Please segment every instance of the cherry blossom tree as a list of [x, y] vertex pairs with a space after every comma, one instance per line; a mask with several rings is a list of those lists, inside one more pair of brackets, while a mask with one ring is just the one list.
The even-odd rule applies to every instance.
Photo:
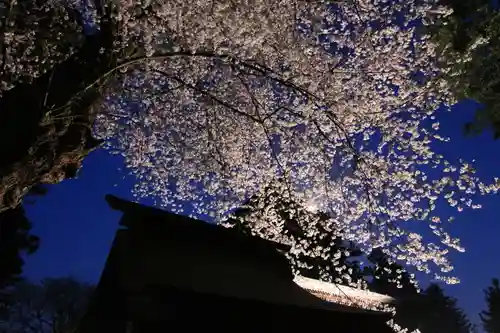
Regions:
[[[135, 46], [138, 53], [125, 59], [113, 70], [121, 72], [119, 84], [111, 85], [94, 133], [108, 140], [109, 148], [124, 155], [128, 168], [139, 179], [134, 192], [140, 197], [158, 197], [161, 205], [182, 213], [184, 201], [194, 202], [195, 213], [216, 215], [223, 213], [278, 177], [285, 178], [286, 194], [298, 202], [342, 216], [344, 236], [369, 250], [383, 247], [391, 259], [403, 262], [451, 283], [458, 281], [448, 274], [454, 268], [447, 258], [449, 250], [463, 251], [458, 239], [448, 234], [445, 225], [452, 216], [438, 216], [433, 213], [438, 202], [447, 203], [459, 212], [466, 208], [480, 208], [474, 201], [475, 196], [496, 191], [496, 184], [484, 184], [476, 177], [473, 165], [466, 161], [452, 161], [434, 151], [431, 142], [449, 140], [439, 134], [439, 122], [433, 121], [438, 107], [445, 108], [454, 102], [446, 82], [440, 79], [434, 46], [427, 36], [418, 34], [418, 25], [430, 23], [451, 11], [433, 1], [315, 1], [195, 1], [188, 4], [182, 1], [118, 2], [114, 8], [115, 18], [119, 24], [121, 48]], [[425, 239], [408, 225], [425, 222], [437, 239]]]
[[[432, 143], [438, 141], [446, 144], [448, 139], [440, 134], [434, 112], [447, 109], [454, 101], [447, 82], [439, 74], [443, 69], [436, 59], [436, 47], [428, 36], [422, 35], [417, 27], [435, 22], [451, 11], [434, 0], [346, 0], [342, 1], [258, 0], [196, 0], [188, 2], [177, 0], [119, 0], [91, 3], [52, 0], [84, 16], [85, 25], [99, 30], [105, 21], [113, 26], [113, 44], [101, 49], [115, 62], [66, 103], [47, 113], [53, 115], [79, 101], [78, 97], [98, 87], [102, 96], [94, 129], [95, 136], [107, 140], [108, 149], [124, 156], [127, 168], [138, 180], [134, 191], [137, 197], [156, 197], [161, 205], [177, 212], [183, 212], [185, 202], [192, 202], [195, 214], [220, 216], [278, 178], [286, 180], [275, 186], [279, 191], [305, 207], [333, 213], [331, 223], [341, 224], [343, 237], [356, 243], [368, 253], [374, 248], [382, 248], [387, 256], [451, 283], [458, 281], [450, 273], [453, 267], [446, 256], [450, 250], [464, 251], [458, 240], [446, 232], [446, 224], [453, 216], [439, 216], [434, 212], [437, 204], [448, 204], [459, 212], [466, 208], [480, 208], [474, 201], [476, 196], [497, 191], [497, 182], [485, 183], [478, 179], [472, 164], [465, 160], [454, 161], [436, 152]], [[436, 239], [425, 239], [415, 231], [414, 223], [431, 229]], [[63, 43], [47, 52], [63, 59], [69, 46]], [[32, 45], [29, 32], [20, 41]]]
[[[452, 161], [434, 151], [431, 143], [450, 141], [439, 134], [439, 123], [434, 121], [437, 108], [445, 109], [454, 102], [435, 56], [435, 47], [427, 36], [419, 34], [418, 25], [428, 24], [451, 11], [431, 0], [397, 1], [358, 0], [333, 2], [323, 1], [170, 1], [120, 1], [114, 5], [114, 17], [119, 24], [120, 38], [117, 49], [135, 46], [135, 54], [124, 59], [107, 76], [120, 72], [118, 83], [110, 86], [95, 127], [95, 133], [108, 141], [108, 148], [123, 155], [128, 169], [139, 179], [134, 190], [138, 197], [157, 197], [162, 205], [180, 213], [184, 208], [182, 202], [194, 202], [194, 213], [219, 216], [277, 178], [286, 179], [280, 190], [295, 201], [342, 217], [343, 235], [368, 251], [382, 247], [391, 260], [397, 260], [450, 283], [459, 281], [449, 273], [454, 268], [446, 257], [450, 250], [464, 251], [458, 240], [446, 232], [446, 225], [453, 216], [437, 216], [434, 212], [437, 202], [447, 204], [459, 212], [466, 208], [479, 208], [475, 196], [497, 191], [497, 183], [485, 184], [476, 177], [473, 165], [465, 160]], [[408, 227], [415, 223], [426, 224], [437, 238], [426, 239]]]

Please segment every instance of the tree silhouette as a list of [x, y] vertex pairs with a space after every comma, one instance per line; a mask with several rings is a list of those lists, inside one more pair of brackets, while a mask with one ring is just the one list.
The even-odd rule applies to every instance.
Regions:
[[11, 297], [11, 303], [7, 310], [9, 314], [8, 320], [0, 325], [0, 329], [5, 329], [10, 333], [32, 332], [33, 333], [63, 333], [72, 332], [76, 327], [80, 319], [86, 310], [89, 299], [93, 291], [94, 287], [71, 278], [48, 278], [43, 280], [38, 285], [27, 281], [20, 281], [13, 286]]
[[28, 193], [23, 203], [16, 208], [7, 210], [0, 213], [0, 261], [2, 264], [0, 267], [0, 318], [7, 315], [5, 309], [10, 305], [12, 286], [22, 280], [22, 274], [25, 256], [32, 254], [39, 248], [40, 239], [31, 233], [32, 224], [26, 215], [25, 208], [26, 205], [35, 203], [37, 197], [45, 195], [48, 190], [46, 186], [40, 185], [35, 185]]
[[32, 253], [38, 248], [38, 238], [30, 234], [31, 224], [26, 215], [23, 207], [19, 206], [18, 208], [9, 210], [0, 215], [0, 259], [2, 263], [0, 270], [0, 291], [9, 285], [16, 281], [21, 274], [23, 262], [22, 255], [23, 252]]
[[39, 185], [32, 188], [26, 197], [24, 204], [0, 213], [0, 261], [2, 264], [0, 267], [0, 292], [4, 292], [4, 290], [20, 279], [24, 262], [23, 256], [26, 254], [32, 254], [39, 248], [39, 238], [31, 233], [32, 224], [26, 216], [25, 205], [34, 203], [37, 197], [45, 195], [48, 192], [46, 187]]
[[492, 281], [492, 285], [485, 290], [486, 310], [483, 310], [480, 314], [481, 321], [484, 329], [487, 333], [496, 333], [500, 332], [500, 291], [499, 280], [495, 278]]
[[368, 257], [370, 261], [373, 265], [367, 268], [371, 279], [368, 284], [369, 289], [376, 292], [389, 295], [396, 299], [395, 307], [396, 311], [394, 318], [395, 323], [407, 329], [411, 332], [418, 329], [421, 333], [445, 333], [449, 332], [466, 333], [470, 333], [473, 327], [464, 312], [457, 306], [457, 302], [454, 298], [447, 296], [439, 285], [435, 284], [430, 284], [425, 290], [421, 290], [416, 284], [412, 275], [405, 270], [403, 266], [393, 262], [380, 250], [376, 248]]
[[422, 292], [420, 307], [422, 315], [419, 319], [418, 328], [424, 333], [443, 333], [447, 332], [466, 333], [470, 333], [473, 327], [462, 309], [459, 308], [457, 304], [457, 300], [446, 295], [441, 287], [436, 284], [431, 284]]
[[493, 129], [495, 139], [500, 137], [500, 99], [499, 90], [500, 86], [497, 79], [500, 73], [500, 69], [498, 65], [500, 58], [500, 49], [496, 42], [500, 36], [500, 11], [488, 0], [446, 0], [441, 3], [453, 9], [453, 13], [443, 19], [437, 24], [428, 28], [440, 51], [440, 60], [448, 70], [443, 74], [449, 83], [452, 91], [456, 98], [460, 99], [467, 98], [474, 99], [481, 104], [474, 121], [467, 124], [466, 131], [470, 133], [477, 133], [487, 129]]

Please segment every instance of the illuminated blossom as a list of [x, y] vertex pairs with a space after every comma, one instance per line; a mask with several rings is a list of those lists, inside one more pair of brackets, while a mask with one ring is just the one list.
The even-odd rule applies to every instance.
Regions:
[[[390, 257], [450, 283], [458, 282], [449, 272], [454, 268], [446, 257], [450, 250], [464, 251], [458, 240], [441, 228], [434, 228], [438, 221], [450, 218], [433, 216], [436, 204], [442, 198], [458, 211], [475, 204], [473, 199], [478, 195], [497, 191], [497, 185], [482, 184], [467, 161], [450, 161], [433, 150], [432, 141], [448, 142], [439, 133], [439, 123], [433, 120], [438, 106], [449, 106], [454, 101], [438, 75], [440, 68], [435, 60], [434, 45], [417, 31], [417, 20], [427, 23], [450, 12], [433, 1], [343, 1], [330, 4], [326, 2], [264, 0], [242, 1], [122, 1], [117, 4], [114, 18], [120, 23], [121, 43], [136, 45], [143, 50], [137, 57], [122, 60], [120, 84], [111, 87], [95, 127], [97, 136], [109, 139], [109, 148], [123, 155], [128, 169], [137, 177], [136, 196], [157, 198], [161, 206], [183, 213], [183, 202], [193, 202], [194, 214], [220, 216], [278, 177], [285, 178], [287, 189], [282, 193], [311, 208], [334, 212], [348, 239], [356, 241], [366, 250], [382, 246]], [[433, 228], [435, 239], [425, 239], [407, 227], [421, 220]], [[267, 220], [279, 225], [277, 217], [270, 216]]]

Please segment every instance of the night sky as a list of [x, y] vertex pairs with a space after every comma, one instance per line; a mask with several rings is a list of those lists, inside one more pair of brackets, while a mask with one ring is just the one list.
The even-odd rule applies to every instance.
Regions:
[[[121, 215], [108, 207], [104, 199], [105, 194], [111, 193], [124, 198], [133, 199], [130, 191], [134, 179], [128, 178], [123, 179], [122, 163], [120, 157], [109, 155], [106, 151], [97, 150], [85, 160], [79, 178], [48, 187], [50, 192], [44, 197], [37, 199], [36, 203], [27, 206], [28, 215], [34, 225], [33, 232], [41, 238], [41, 248], [33, 255], [27, 258], [25, 272], [27, 277], [36, 280], [44, 277], [71, 276], [87, 281], [97, 281], [101, 272]], [[500, 226], [497, 215], [500, 210], [500, 196], [490, 196], [481, 200], [484, 209], [462, 212], [448, 229], [462, 239], [462, 243], [466, 248], [466, 253], [453, 253], [456, 275], [461, 278], [462, 284], [446, 287], [447, 293], [459, 299], [459, 304], [465, 309], [473, 321], [478, 322], [477, 314], [483, 307], [483, 290], [490, 282], [492, 277], [500, 277], [500, 267], [498, 257], [500, 253]], [[451, 159], [462, 157], [469, 160], [476, 159], [478, 174], [486, 179], [500, 174], [500, 141], [493, 141], [490, 134], [470, 138], [464, 137], [462, 129], [465, 122], [471, 118], [472, 111], [469, 103], [455, 107], [452, 113], [445, 113], [438, 117], [442, 125], [442, 133], [452, 137], [452, 143], [440, 148]]]

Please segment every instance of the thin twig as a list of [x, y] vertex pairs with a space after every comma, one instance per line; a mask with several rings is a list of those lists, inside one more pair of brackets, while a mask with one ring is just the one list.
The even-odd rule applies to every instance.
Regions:
[[56, 69], [52, 69], [51, 74], [49, 78], [49, 83], [48, 81], [46, 92], [44, 98], [43, 104], [42, 105], [42, 109], [45, 108], [49, 94], [52, 83], [53, 78], [55, 70]]

